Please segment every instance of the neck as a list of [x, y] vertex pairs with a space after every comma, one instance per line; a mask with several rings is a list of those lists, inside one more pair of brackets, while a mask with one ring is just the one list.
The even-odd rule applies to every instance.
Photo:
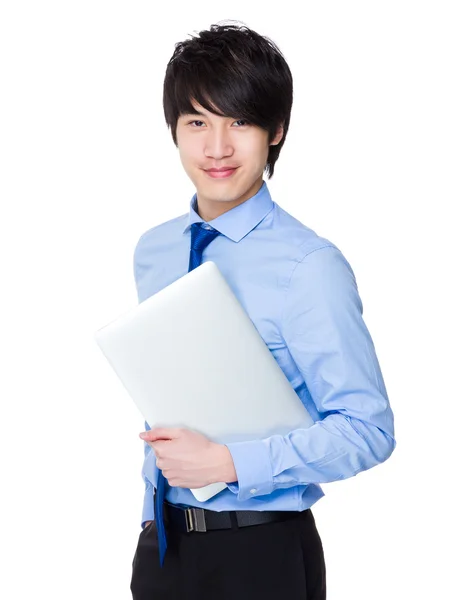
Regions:
[[238, 199], [231, 201], [217, 201], [202, 197], [197, 196], [195, 209], [198, 215], [206, 222], [210, 221], [240, 205], [255, 195], [259, 191], [263, 184], [262, 176], [259, 181], [258, 179], [249, 190]]

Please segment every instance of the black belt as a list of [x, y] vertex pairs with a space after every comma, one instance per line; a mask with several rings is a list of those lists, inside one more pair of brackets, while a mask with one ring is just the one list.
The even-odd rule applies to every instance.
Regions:
[[199, 508], [174, 505], [165, 500], [164, 505], [164, 522], [169, 528], [183, 532], [204, 532], [212, 530], [237, 528], [263, 524], [271, 522], [288, 520], [296, 517], [309, 511], [310, 509], [301, 512], [297, 511], [225, 511], [217, 512]]

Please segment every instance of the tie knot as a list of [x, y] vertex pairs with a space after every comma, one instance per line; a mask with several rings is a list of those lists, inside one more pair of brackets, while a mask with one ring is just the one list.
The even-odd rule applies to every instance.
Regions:
[[203, 252], [210, 242], [218, 236], [220, 232], [212, 228], [201, 227], [202, 223], [193, 223], [191, 227], [191, 243], [189, 264], [188, 271], [192, 270], [201, 264]]
[[202, 227], [202, 223], [193, 223], [191, 227], [191, 249], [201, 253], [206, 248], [208, 244], [220, 234], [220, 232], [212, 228], [207, 229], [206, 227]]

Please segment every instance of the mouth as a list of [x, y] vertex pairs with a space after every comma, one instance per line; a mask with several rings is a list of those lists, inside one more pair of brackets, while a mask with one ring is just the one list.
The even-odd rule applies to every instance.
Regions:
[[216, 169], [204, 170], [205, 173], [210, 177], [214, 179], [225, 179], [231, 177], [235, 172], [238, 168], [239, 167], [236, 167], [232, 168], [228, 168]]

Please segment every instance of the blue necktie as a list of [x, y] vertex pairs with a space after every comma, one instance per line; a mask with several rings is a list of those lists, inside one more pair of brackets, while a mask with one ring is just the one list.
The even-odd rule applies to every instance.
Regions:
[[[201, 223], [193, 223], [191, 227], [191, 243], [188, 272], [191, 271], [201, 264], [203, 251], [220, 233], [218, 230], [203, 228]], [[160, 469], [158, 471], [158, 479], [156, 492], [154, 497], [155, 509], [155, 516], [158, 538], [160, 561], [161, 566], [163, 566], [167, 545], [167, 540], [163, 517], [163, 505], [165, 497], [166, 487], [166, 479]]]

